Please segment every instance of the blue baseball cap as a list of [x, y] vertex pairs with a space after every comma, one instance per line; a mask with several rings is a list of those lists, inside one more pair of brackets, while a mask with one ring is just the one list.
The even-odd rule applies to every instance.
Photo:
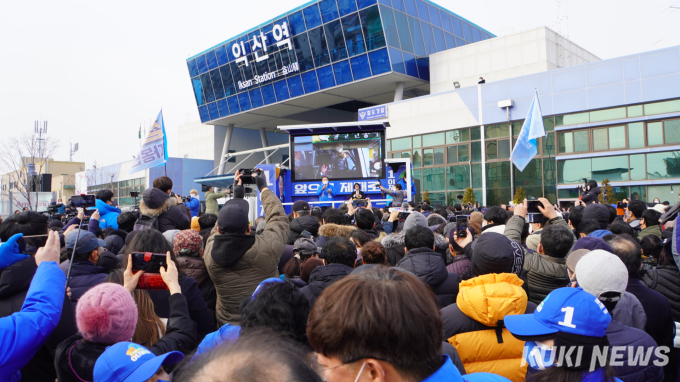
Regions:
[[[81, 254], [90, 252], [98, 247], [106, 247], [106, 241], [99, 239], [92, 233], [86, 230], [81, 230], [79, 236], [77, 230], [75, 230], [69, 234], [65, 241], [66, 241], [66, 249], [72, 249], [76, 246], [76, 253]], [[77, 247], [75, 241], [78, 235], [78, 240]]]
[[107, 348], [103, 354], [96, 361], [93, 374], [94, 382], [136, 382], [145, 381], [153, 377], [161, 366], [175, 364], [181, 361], [184, 357], [183, 353], [176, 351], [169, 352], [159, 356], [156, 356], [143, 346], [129, 342], [121, 342]]
[[507, 329], [514, 335], [527, 337], [548, 335], [560, 332], [592, 337], [604, 337], [611, 318], [606, 308], [596, 297], [580, 288], [571, 288], [565, 287], [553, 291], [542, 301], [533, 314], [515, 315], [505, 316], [504, 323]]

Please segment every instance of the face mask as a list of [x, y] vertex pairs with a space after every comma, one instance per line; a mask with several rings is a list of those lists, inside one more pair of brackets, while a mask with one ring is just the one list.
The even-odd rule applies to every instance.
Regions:
[[343, 147], [337, 147], [336, 150], [337, 152], [341, 153], [343, 151]]
[[328, 183], [328, 181], [324, 181], [326, 180], [322, 181], [323, 185], [327, 185]]
[[554, 366], [555, 358], [555, 353], [553, 349], [554, 348], [537, 341], [527, 341], [525, 344], [525, 351], [524, 353], [526, 362], [533, 368], [537, 370], [544, 370], [547, 368]]
[[196, 194], [191, 194], [191, 197], [194, 198], [198, 198], [198, 195]]

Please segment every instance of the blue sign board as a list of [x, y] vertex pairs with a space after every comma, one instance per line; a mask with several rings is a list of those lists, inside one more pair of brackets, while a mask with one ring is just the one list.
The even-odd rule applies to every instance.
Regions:
[[359, 117], [359, 121], [366, 121], [378, 119], [387, 118], [387, 106], [383, 105], [371, 107], [370, 108], [360, 109], [358, 112]]

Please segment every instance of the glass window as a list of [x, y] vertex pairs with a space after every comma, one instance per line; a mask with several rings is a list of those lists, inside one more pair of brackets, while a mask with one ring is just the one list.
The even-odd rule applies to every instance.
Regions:
[[438, 148], [435, 148], [434, 151], [434, 165], [440, 165], [444, 164], [444, 148], [442, 147]]
[[611, 157], [600, 157], [592, 158], [592, 179], [597, 180], [599, 183], [605, 179], [609, 179], [611, 181], [629, 181], [629, 171], [628, 167], [627, 156], [613, 156]]
[[413, 150], [412, 163], [413, 167], [416, 168], [421, 167], [422, 165], [422, 156], [420, 148], [415, 150]]
[[555, 133], [548, 133], [546, 137], [544, 138], [543, 139], [543, 155], [546, 156], [555, 156]]
[[[268, 84], [261, 87], [263, 97], [265, 105], [266, 104], [271, 104], [277, 102], [275, 92], [272, 84]], [[309, 72], [312, 73], [314, 72]]]
[[414, 46], [414, 51], [416, 56], [424, 56], [427, 54], [425, 48], [419, 22], [417, 19], [410, 17], [408, 19], [409, 28]]
[[374, 4], [376, 3], [376, 0], [357, 0], [357, 4], [359, 9], [361, 9]]
[[309, 93], [314, 92], [319, 90], [319, 85], [317, 79], [316, 72], [314, 71], [309, 71], [307, 72], [306, 72], [301, 75], [305, 93]]
[[248, 92], [249, 95], [251, 100], [252, 108], [255, 108], [263, 106], [264, 104], [260, 88], [256, 88]]
[[589, 150], [588, 139], [588, 132], [589, 131], [586, 130], [582, 131], [578, 131], [574, 132], [574, 148], [576, 152], [587, 151]]
[[[368, 54], [370, 62], [373, 75], [377, 75], [383, 73], [391, 71], [390, 64], [389, 56], [386, 49], [376, 50]], [[351, 59], [354, 63], [355, 58]]]
[[251, 109], [251, 106], [249, 97], [247, 92], [245, 92], [237, 95], [239, 104], [241, 109], [241, 111], [246, 111]]
[[510, 164], [509, 160], [504, 162], [486, 163], [487, 187], [487, 205], [498, 205], [507, 203], [511, 199], [510, 182]]
[[557, 161], [558, 181], [559, 184], [581, 184], [584, 178], [592, 179], [591, 168], [591, 161], [590, 157], [585, 159], [576, 159], [560, 161]]
[[497, 141], [498, 149], [498, 159], [505, 159], [510, 158], [511, 153], [509, 139], [504, 139], [506, 140], [499, 140]]
[[217, 59], [214, 51], [210, 51], [205, 54], [208, 66], [209, 71], [218, 67]]
[[663, 140], [662, 123], [660, 122], [654, 122], [650, 123], [647, 123], [647, 144], [650, 146], [663, 144]]
[[459, 145], [458, 148], [458, 161], [461, 162], [468, 162], [470, 161], [469, 150], [469, 146], [467, 145]]
[[632, 149], [637, 148], [641, 148], [645, 147], [644, 128], [644, 123], [640, 122], [636, 123], [628, 123], [628, 136], [629, 148]]
[[680, 177], [680, 151], [670, 151], [672, 152], [651, 153], [647, 154], [647, 171], [648, 179], [652, 179], [673, 178]]
[[401, 154], [401, 158], [410, 158], [411, 153], [407, 151], [408, 152], [402, 152]]
[[428, 11], [427, 4], [425, 3], [421, 0], [416, 0], [416, 2], [418, 10], [418, 18], [425, 21], [430, 22], [430, 19]]
[[443, 144], [444, 142], [444, 133], [432, 133], [434, 134], [430, 134], [424, 135], [422, 137], [423, 145], [424, 147], [433, 146], [438, 146]]
[[434, 40], [436, 45], [436, 52], [440, 52], [447, 49], [446, 44], [444, 38], [444, 34], [443, 30], [439, 29], [440, 28], [433, 27]]
[[639, 200], [645, 202], [647, 201], [647, 197], [646, 186], [631, 186], [630, 189], [630, 194], [634, 199]]
[[444, 33], [445, 39], [446, 49], [451, 49], [456, 47], [455, 43], [455, 39], [453, 35], [449, 33]]
[[223, 84], [224, 92], [226, 96], [230, 96], [236, 94], [235, 85], [231, 73], [231, 69], [230, 65], [225, 65], [219, 68]]
[[429, 168], [423, 169], [423, 182], [424, 184], [423, 189], [430, 192], [435, 191], [445, 191], [445, 167], [440, 167], [438, 168]]
[[447, 163], [451, 164], [452, 163], [457, 163], [458, 161], [458, 147], [456, 146], [450, 146], [448, 147], [447, 148]]
[[228, 107], [229, 107], [230, 114], [234, 114], [240, 112], [240, 107], [239, 105], [237, 96], [234, 96], [227, 98]]
[[546, 132], [554, 131], [555, 124], [554, 121], [554, 117], [545, 117], [543, 118], [544, 128]]
[[478, 28], [472, 27], [472, 29], [474, 41], [475, 42], [481, 41], [482, 39], [480, 30]]
[[558, 191], [558, 197], [561, 199], [577, 199], [579, 198], [579, 194], [577, 190], [573, 189], [561, 189], [559, 190]]
[[511, 123], [513, 131], [513, 136], [517, 137], [520, 133], [523, 126], [524, 120], [520, 120], [522, 121], [516, 121]]
[[200, 77], [202, 84], [203, 94], [206, 103], [214, 101], [216, 99], [213, 91], [212, 88], [210, 76], [210, 73], [203, 73]]
[[205, 55], [201, 55], [196, 58], [196, 63], [198, 67], [199, 73], [201, 73], [201, 74], [209, 70], [208, 67], [205, 57]]
[[435, 47], [435, 43], [431, 25], [421, 21], [420, 24], [423, 36], [423, 40], [425, 44], [425, 47], [427, 54], [433, 54], [437, 52]]
[[369, 66], [369, 62], [368, 58], [366, 54], [351, 58], [351, 63], [352, 71], [354, 75], [354, 80], [365, 78], [371, 76], [371, 70]]
[[323, 22], [326, 23], [339, 18], [339, 14], [335, 0], [322, 0], [318, 2]]
[[195, 59], [187, 62], [190, 74], [190, 77], [195, 77], [199, 75], [199, 73], [198, 68], [196, 64], [196, 60]]
[[470, 134], [471, 140], [479, 140], [481, 136], [480, 133], [480, 128], [478, 127], [472, 127], [474, 128], [470, 128]]
[[294, 35], [300, 34], [306, 30], [305, 21], [303, 16], [302, 11], [299, 11], [288, 15], [289, 24], [290, 28], [290, 32]]
[[324, 26], [327, 43], [328, 48], [333, 62], [347, 58], [347, 53], [346, 46], [340, 22], [336, 20]]
[[309, 31], [308, 34], [311, 51], [314, 64], [317, 67], [323, 66], [329, 64], [331, 60], [328, 50], [328, 48], [323, 27], [319, 27]]
[[229, 58], [226, 52], [226, 47], [224, 46], [219, 46], [215, 51], [219, 65], [224, 65], [228, 63], [229, 62]]
[[[216, 102], [213, 102], [208, 104], [208, 108], [211, 121], [212, 120], [219, 118], [219, 114]], [[247, 99], [247, 95], [245, 92], [244, 94], [246, 97]]]
[[314, 68], [314, 61], [310, 47], [308, 33], [303, 34], [299, 35], [292, 38], [293, 44], [295, 49], [295, 53], [300, 67], [300, 71], [303, 72]]
[[421, 143], [422, 141], [421, 136], [415, 136], [412, 138], [413, 142], [413, 147], [415, 148], [419, 148], [423, 145]]
[[321, 25], [322, 23], [319, 8], [317, 3], [307, 8], [303, 9], [303, 11], [307, 29], [311, 29]]
[[471, 25], [464, 21], [461, 21], [461, 22], [463, 26], [464, 39], [468, 41], [469, 42], [474, 42], [474, 39], [472, 35], [472, 30]]
[[595, 151], [604, 150], [608, 150], [607, 129], [605, 128], [601, 129], [597, 129], [593, 130], [593, 146]]
[[409, 16], [418, 17], [417, 6], [416, 8], [415, 0], [404, 0], [405, 9]]
[[460, 130], [455, 130], [446, 132], [446, 144], [452, 144], [461, 142], [465, 142], [470, 140], [469, 133], [469, 129], [458, 129]]
[[382, 22], [384, 26], [385, 36], [387, 43], [390, 47], [400, 48], [398, 33], [393, 11], [389, 8], [384, 6], [380, 6], [380, 13], [382, 17]]
[[217, 101], [217, 104], [220, 117], [224, 117], [230, 115], [229, 111], [228, 106], [226, 99], [227, 98], [224, 98]]
[[447, 169], [447, 188], [450, 190], [463, 190], [471, 186], [470, 181], [470, 169], [469, 165], [462, 165], [458, 166], [449, 166]]
[[639, 154], [637, 155], [630, 155], [629, 158], [630, 162], [629, 166], [630, 170], [630, 180], [642, 180], [646, 179], [645, 160], [645, 154]]
[[578, 124], [586, 123], [590, 122], [590, 117], [588, 112], [584, 112], [586, 113], [581, 113], [565, 115], [555, 117], [555, 126], [564, 126]]
[[481, 162], [482, 157], [481, 156], [481, 142], [472, 142], [471, 145], [471, 152], [472, 150], [471, 161], [474, 162]]
[[192, 82], [197, 105], [199, 106], [203, 105], [204, 101], [202, 87], [202, 83], [199, 76], [196, 78], [192, 79]]
[[626, 118], [626, 110], [625, 106], [620, 108], [609, 109], [594, 111], [590, 112], [590, 122], [597, 122], [601, 121]]
[[416, 59], [416, 63], [418, 71], [418, 77], [421, 79], [428, 81], [430, 80], [429, 73], [429, 57], [424, 57], [426, 58], [418, 58]]
[[406, 15], [400, 12], [394, 12], [394, 16], [396, 24], [396, 29], [399, 36], [399, 40], [402, 50], [412, 53], [414, 52], [410, 34], [408, 21]]
[[335, 86], [335, 81], [332, 66], [328, 66], [317, 69], [317, 73], [319, 80], [320, 89], [324, 89]]
[[391, 151], [391, 140], [386, 140], [386, 151]]
[[675, 120], [663, 121], [664, 127], [664, 142], [667, 144], [672, 143], [676, 143], [680, 142], [680, 119]]
[[425, 166], [432, 166], [434, 163], [434, 153], [433, 149], [426, 149], [424, 150], [423, 151], [424, 155], [423, 164]]
[[392, 149], [396, 151], [399, 150], [407, 150], [411, 148], [411, 139], [412, 138], [409, 137], [405, 138], [391, 139]]
[[464, 35], [462, 27], [461, 20], [454, 16], [451, 16], [451, 20], [453, 28], [453, 33], [458, 37], [462, 39], [464, 38]]
[[298, 74], [297, 76], [294, 76], [287, 79], [288, 83], [288, 86], [291, 97], [297, 97], [303, 95], [304, 95], [304, 91], [302, 83], [301, 78]]
[[363, 10], [359, 12], [364, 35], [365, 37], [368, 51], [381, 48], [386, 46], [385, 36], [383, 31], [383, 27], [381, 22], [380, 13], [377, 5]]
[[402, 0], [392, 0], [392, 6], [393, 8], [402, 12], [406, 12], [405, 11], [404, 5]]
[[611, 149], [626, 148], [625, 126], [616, 126], [608, 128], [609, 138], [609, 148]]
[[680, 188], [678, 184], [668, 185], [648, 186], [648, 194], [649, 200], [654, 200], [654, 198], [659, 198], [660, 201], [669, 201], [672, 203], [677, 197], [677, 190]]
[[627, 117], [629, 118], [634, 117], [638, 117], [643, 115], [643, 106], [641, 105], [637, 105], [633, 106], [629, 106], [627, 109]]
[[497, 124], [493, 125], [485, 126], [485, 139], [490, 139], [504, 137], [509, 137], [509, 128], [507, 124]]
[[496, 141], [486, 142], [486, 159], [489, 160], [493, 160], [498, 159], [498, 150]]
[[544, 193], [545, 197], [552, 202], [556, 202], [555, 198], [557, 193], [556, 188], [556, 181], [555, 177], [556, 171], [556, 161], [552, 158], [544, 158], [543, 163]]
[[569, 132], [570, 133], [559, 133], [558, 136], [558, 140], [559, 152], [562, 153], [570, 153], [574, 152], [573, 137], [573, 133]]
[[[649, 104], [644, 105], [645, 115], [649, 115], [667, 113], [680, 111], [680, 100], [673, 100], [671, 101], [667, 101]], [[201, 66], [199, 61], [199, 71]]]
[[[481, 164], [472, 164], [472, 185], [473, 189], [481, 189], [482, 185], [482, 169]], [[478, 199], [477, 200], [481, 202], [481, 193], [479, 194], [480, 198]], [[475, 192], [476, 199], [477, 197], [478, 197], [477, 193]]]
[[356, 1], [354, 0], [337, 0], [338, 7], [340, 15], [340, 16], [344, 16], [351, 13], [356, 11], [357, 10]]
[[440, 18], [439, 11], [437, 8], [430, 4], [428, 4], [428, 8], [430, 16], [430, 22], [435, 26], [441, 28], [443, 28], [442, 22]]
[[404, 64], [406, 68], [406, 74], [410, 76], [417, 77], [418, 77], [418, 71], [415, 57], [412, 53], [403, 52], [402, 53], [404, 60]]
[[512, 166], [514, 173], [514, 183], [515, 190], [520, 187], [523, 187], [528, 198], [530, 199], [531, 197], [538, 198], [543, 196], [543, 190], [542, 186], [543, 178], [542, 165], [542, 160], [535, 158], [529, 162], [523, 171], [519, 171], [516, 167]]
[[352, 81], [352, 73], [350, 67], [349, 60], [346, 60], [333, 64], [333, 68], [337, 84], [340, 85]]
[[351, 57], [365, 52], [366, 48], [360, 22], [359, 14], [356, 13], [342, 18], [342, 23], [345, 40], [349, 55]]
[[275, 93], [278, 101], [286, 100], [286, 99], [290, 98], [290, 96], [288, 92], [288, 88], [286, 80], [282, 80], [280, 81], [274, 82]]
[[390, 47], [388, 48], [389, 52], [390, 59], [392, 66], [392, 70], [406, 75], [406, 71], [401, 51], [394, 48]]
[[452, 25], [450, 16], [446, 12], [442, 11], [440, 11], [441, 19], [442, 23], [442, 27], [446, 32], [450, 33], [454, 33]]
[[401, 153], [395, 152], [396, 153], [392, 153], [392, 158], [399, 158], [401, 157]]

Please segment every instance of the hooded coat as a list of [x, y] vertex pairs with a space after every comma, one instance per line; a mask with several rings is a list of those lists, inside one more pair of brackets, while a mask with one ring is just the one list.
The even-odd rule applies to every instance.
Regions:
[[607, 339], [612, 347], [617, 346], [621, 349], [617, 351], [618, 359], [624, 360], [620, 366], [613, 366], [615, 376], [624, 382], [660, 382], [664, 380], [663, 367], [655, 365], [654, 361], [658, 358], [654, 356], [654, 350], [651, 351], [652, 356], [649, 362], [645, 365], [639, 364], [635, 365], [631, 362], [626, 362], [626, 360], [632, 359], [641, 352], [647, 353], [650, 348], [654, 349], [657, 347], [655, 342], [648, 334], [641, 330], [626, 326], [614, 320], [612, 320], [606, 330]]
[[74, 305], [80, 298], [84, 294], [91, 288], [104, 282], [107, 276], [102, 267], [96, 265], [89, 261], [80, 261], [73, 264], [70, 275], [69, 286], [71, 290], [71, 300]]
[[121, 210], [115, 207], [111, 206], [102, 200], [96, 199], [96, 207], [100, 214], [99, 225], [102, 230], [106, 228], [111, 227], [115, 229], [118, 229], [117, 219], [121, 212]]
[[517, 340], [503, 325], [503, 320], [506, 315], [532, 313], [535, 305], [529, 306], [526, 293], [522, 287], [523, 282], [515, 274], [502, 273], [498, 274], [486, 274], [461, 282], [456, 303], [441, 309], [445, 337], [455, 347], [463, 362], [467, 373], [488, 372], [503, 376], [515, 382], [524, 381], [527, 368], [526, 363], [522, 367], [524, 341]]
[[251, 295], [262, 281], [271, 277], [279, 277], [277, 266], [287, 241], [289, 232], [289, 224], [287, 215], [278, 197], [270, 189], [261, 193], [261, 200], [264, 208], [266, 220], [266, 229], [259, 235], [235, 234], [220, 234], [216, 225], [213, 229], [206, 245], [204, 259], [209, 274], [215, 284], [217, 296], [216, 313], [218, 325], [222, 326], [227, 323], [240, 321], [239, 307], [242, 300]]
[[315, 238], [315, 242], [317, 246], [322, 248], [325, 243], [329, 238], [334, 237], [348, 237], [351, 232], [357, 228], [349, 225], [341, 225], [329, 223], [319, 226], [318, 232], [319, 236]]
[[142, 199], [139, 204], [140, 212], [145, 215], [156, 217], [159, 231], [162, 232], [175, 229], [180, 230], [190, 229], [191, 221], [185, 206], [178, 205], [176, 199], [171, 197], [165, 192], [156, 188], [150, 188], [145, 191]]
[[311, 306], [313, 306], [316, 300], [324, 290], [335, 282], [348, 275], [353, 271], [353, 268], [343, 264], [332, 263], [327, 265], [317, 267], [312, 272], [310, 276], [308, 285], [300, 289], [301, 293], [309, 300]]
[[318, 234], [320, 224], [317, 219], [313, 216], [309, 215], [303, 215], [297, 218], [296, 218], [290, 222], [290, 232], [289, 232], [287, 244], [292, 245], [294, 244], [296, 240], [300, 238], [303, 231], [307, 231], [315, 238]]
[[669, 265], [659, 266], [657, 268], [649, 271], [642, 277], [642, 281], [650, 288], [664, 295], [668, 300], [671, 307], [673, 319], [676, 322], [680, 322], [680, 273], [677, 266], [674, 264]]
[[203, 258], [185, 257], [178, 257], [176, 261], [179, 273], [194, 279], [209, 310], [214, 313], [215, 311], [217, 295], [216, 297], [215, 285], [209, 275]]
[[438, 300], [440, 307], [445, 307], [455, 302], [458, 294], [460, 278], [454, 273], [449, 273], [440, 254], [433, 251], [427, 248], [415, 248], [410, 250], [395, 267], [409, 271], [431, 287]]
[[655, 225], [648, 226], [640, 232], [637, 236], [637, 238], [641, 239], [645, 236], [650, 235], [654, 235], [662, 239], [662, 234], [660, 225], [657, 224]]
[[584, 194], [582, 196], [582, 201], [587, 204], [590, 203], [594, 202], [598, 202], [598, 196], [601, 192], [601, 191], [600, 187], [595, 187], [590, 190]]

